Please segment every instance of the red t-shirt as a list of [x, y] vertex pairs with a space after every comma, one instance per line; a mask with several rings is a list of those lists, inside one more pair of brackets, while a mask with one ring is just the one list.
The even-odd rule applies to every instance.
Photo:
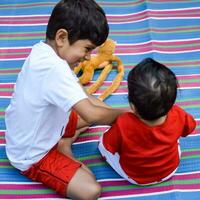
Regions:
[[159, 181], [167, 176], [174, 171], [177, 167], [179, 163], [178, 140], [181, 136], [184, 137], [191, 133], [195, 129], [196, 123], [192, 116], [179, 107], [174, 105], [167, 115], [165, 122], [163, 124], [155, 126], [150, 126], [141, 121], [137, 116], [130, 112], [122, 114], [116, 121], [112, 126], [104, 135], [103, 139], [103, 143], [106, 149], [112, 153], [118, 152], [120, 156], [120, 163], [122, 168], [128, 176], [140, 184], [144, 184]]

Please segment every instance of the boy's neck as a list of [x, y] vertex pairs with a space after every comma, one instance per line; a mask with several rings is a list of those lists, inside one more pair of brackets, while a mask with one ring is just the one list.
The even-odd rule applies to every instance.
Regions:
[[44, 43], [48, 44], [56, 53], [57, 54], [58, 54], [57, 51], [56, 45], [54, 40], [52, 40], [46, 39]]
[[167, 115], [166, 115], [164, 116], [163, 116], [155, 120], [151, 120], [151, 121], [149, 120], [145, 120], [140, 117], [139, 117], [141, 121], [142, 121], [146, 124], [150, 126], [157, 126], [163, 124], [165, 122]]

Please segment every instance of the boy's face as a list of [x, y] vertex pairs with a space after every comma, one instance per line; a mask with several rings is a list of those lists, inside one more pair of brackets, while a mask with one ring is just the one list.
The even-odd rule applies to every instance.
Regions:
[[96, 47], [88, 40], [79, 40], [77, 41], [71, 45], [70, 45], [66, 43], [64, 47], [60, 53], [60, 57], [68, 62], [68, 63], [72, 69], [78, 65], [82, 60], [89, 60], [91, 55], [92, 50]]
[[69, 41], [68, 40], [68, 35], [66, 30], [62, 29], [61, 29], [57, 32], [55, 41], [56, 43], [56, 51], [58, 55], [58, 56], [67, 61], [71, 68], [72, 69], [78, 65], [83, 59], [89, 60], [92, 51], [96, 46], [92, 44], [89, 40], [78, 40], [72, 44], [70, 45]]

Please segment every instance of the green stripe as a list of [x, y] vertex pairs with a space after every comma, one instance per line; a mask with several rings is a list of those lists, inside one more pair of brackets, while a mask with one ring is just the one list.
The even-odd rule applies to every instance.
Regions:
[[200, 78], [196, 78], [192, 79], [179, 79], [179, 82], [184, 83], [191, 83], [195, 82], [200, 83]]
[[193, 155], [189, 156], [183, 156], [182, 155], [181, 160], [193, 159], [197, 159], [200, 158], [200, 155]]
[[191, 149], [186, 149], [180, 150], [183, 152], [187, 152], [200, 151], [200, 148], [189, 148]]
[[91, 136], [97, 136], [101, 135], [103, 131], [96, 131], [98, 132], [94, 132], [90, 133], [92, 132], [85, 133], [80, 135], [79, 138], [83, 138], [89, 136], [93, 137]]
[[200, 98], [185, 98], [184, 100], [180, 99], [175, 101], [178, 102], [186, 102], [195, 101], [199, 101], [200, 99]]
[[47, 188], [48, 189], [36, 189], [30, 188], [30, 189], [28, 188], [24, 188], [27, 190], [20, 190], [22, 189], [16, 190], [13, 189], [11, 190], [6, 189], [0, 190], [0, 194], [21, 194], [19, 195], [28, 194], [47, 194], [51, 193], [49, 194], [56, 193], [52, 190]]
[[35, 36], [31, 37], [25, 36], [21, 36], [23, 37], [6, 37], [0, 38], [0, 40], [11, 40], [9, 41], [14, 40], [28, 40], [39, 39], [43, 39], [46, 37], [44, 36]]
[[0, 88], [0, 91], [13, 91], [13, 88]]
[[88, 156], [80, 157], [76, 156], [80, 161], [89, 160], [98, 158], [102, 157], [99, 155], [92, 155]]
[[21, 51], [23, 52], [11, 52], [1, 53], [1, 57], [3, 55], [15, 55], [28, 54], [30, 52], [25, 52]]

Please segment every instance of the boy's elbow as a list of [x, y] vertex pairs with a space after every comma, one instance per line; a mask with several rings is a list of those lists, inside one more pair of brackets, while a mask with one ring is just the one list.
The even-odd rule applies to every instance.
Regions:
[[85, 116], [84, 119], [86, 122], [87, 123], [91, 125], [97, 123], [99, 119], [98, 118], [98, 117], [92, 114]]

